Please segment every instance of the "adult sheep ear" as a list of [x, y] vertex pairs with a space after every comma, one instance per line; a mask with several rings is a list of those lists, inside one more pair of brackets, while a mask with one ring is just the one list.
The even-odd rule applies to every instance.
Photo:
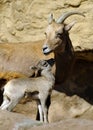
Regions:
[[75, 25], [76, 21], [71, 22], [70, 24], [66, 25], [65, 26], [65, 30], [68, 31]]
[[53, 20], [53, 16], [52, 12], [49, 16], [48, 23], [51, 24], [52, 23], [54, 19]]

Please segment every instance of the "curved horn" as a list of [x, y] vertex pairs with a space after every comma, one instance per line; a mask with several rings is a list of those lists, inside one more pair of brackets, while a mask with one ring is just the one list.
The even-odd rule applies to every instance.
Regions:
[[66, 20], [65, 19], [72, 15], [76, 15], [74, 14], [80, 15], [84, 17], [85, 17], [85, 15], [79, 12], [73, 11], [75, 12], [71, 12], [65, 13], [59, 18], [58, 19], [56, 22], [57, 23], [62, 23]]

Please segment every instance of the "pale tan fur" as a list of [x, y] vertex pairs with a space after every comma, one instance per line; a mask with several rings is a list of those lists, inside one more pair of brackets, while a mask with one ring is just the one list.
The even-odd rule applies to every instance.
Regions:
[[23, 78], [13, 79], [8, 82], [4, 87], [4, 91], [3, 95], [4, 99], [2, 104], [1, 107], [2, 110], [7, 109], [5, 110], [11, 111], [21, 99], [24, 95], [27, 96], [24, 94], [31, 93], [32, 95], [32, 99], [36, 100], [38, 102], [38, 106], [40, 117], [40, 121], [43, 121], [43, 118], [45, 123], [48, 122], [48, 114], [47, 116], [48, 111], [46, 105], [46, 101], [48, 96], [51, 95], [52, 90], [55, 82], [55, 80], [54, 76], [51, 71], [51, 67], [48, 63], [47, 61], [43, 60], [42, 60], [33, 68], [31, 68], [42, 72], [40, 74], [41, 76], [33, 78]]

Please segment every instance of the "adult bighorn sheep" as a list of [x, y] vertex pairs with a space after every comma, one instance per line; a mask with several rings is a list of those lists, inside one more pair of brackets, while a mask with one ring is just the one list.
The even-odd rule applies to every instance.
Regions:
[[[55, 64], [56, 64], [55, 79], [55, 83], [60, 86], [67, 80], [70, 74], [71, 70], [74, 60], [75, 56], [74, 55], [74, 51], [71, 40], [70, 39], [69, 35], [69, 31], [73, 26], [75, 23], [75, 21], [71, 22], [71, 23], [66, 25], [64, 22], [69, 16], [77, 14], [77, 15], [81, 15], [81, 16], [85, 17], [84, 14], [83, 14], [79, 12], [73, 11], [75, 12], [69, 12], [65, 13], [56, 20], [53, 18], [53, 14], [51, 14], [49, 20], [49, 24], [45, 31], [46, 39], [42, 49], [44, 54], [47, 55], [51, 53], [52, 52], [54, 52]], [[47, 102], [51, 102], [49, 101], [50, 99], [48, 98]], [[37, 119], [39, 119], [39, 116], [37, 116]]]
[[[74, 21], [67, 25], [64, 22], [69, 16], [77, 14], [78, 15], [85, 16], [82, 13], [78, 12], [68, 12], [64, 14], [55, 21], [55, 19], [53, 19], [53, 16], [52, 13], [49, 20], [49, 24], [47, 28], [45, 33], [46, 37], [45, 44], [44, 42], [43, 48], [43, 52], [46, 56], [47, 55], [52, 52], [54, 52], [54, 55], [56, 64], [56, 68], [55, 77], [56, 83], [63, 83], [68, 76], [69, 76], [71, 65], [72, 67], [74, 56], [74, 52], [73, 47], [71, 41], [69, 37], [69, 31], [73, 26], [75, 23]], [[69, 72], [68, 70], [69, 67]]]
[[40, 116], [40, 121], [44, 121], [46, 124], [48, 121], [48, 109], [46, 105], [46, 102], [49, 95], [51, 95], [52, 90], [55, 82], [55, 78], [53, 74], [52, 73], [51, 68], [52, 70], [52, 65], [54, 64], [54, 60], [52, 60], [52, 64], [50, 65], [46, 60], [43, 60], [39, 61], [37, 65], [31, 68], [32, 69], [36, 71], [34, 72], [38, 75], [38, 72], [40, 76], [39, 77], [37, 76], [32, 78], [23, 78], [13, 79], [8, 82], [4, 87], [4, 91], [3, 96], [4, 99], [2, 104], [0, 108], [3, 110], [6, 109], [4, 110], [12, 111], [12, 110], [24, 96], [28, 97], [29, 96], [33, 99], [37, 101], [38, 105], [39, 112]]

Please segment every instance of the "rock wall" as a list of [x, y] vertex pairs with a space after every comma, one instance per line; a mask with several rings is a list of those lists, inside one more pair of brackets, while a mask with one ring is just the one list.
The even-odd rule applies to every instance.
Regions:
[[[12, 78], [21, 77], [25, 75], [30, 75], [28, 67], [33, 64], [37, 62], [41, 58], [46, 58], [42, 53], [41, 48], [39, 51], [38, 47], [33, 47], [34, 43], [32, 44], [28, 41], [35, 41], [40, 40], [45, 38], [44, 31], [48, 23], [48, 17], [50, 13], [53, 13], [56, 19], [63, 13], [67, 11], [72, 11], [76, 10], [84, 13], [85, 17], [77, 16], [76, 15], [72, 16], [65, 21], [67, 23], [72, 22], [70, 21], [76, 20], [77, 22], [70, 32], [70, 36], [73, 44], [77, 60], [73, 68], [72, 78], [64, 84], [63, 84], [61, 88], [57, 88], [57, 91], [54, 90], [52, 94], [52, 103], [49, 110], [49, 122], [53, 122], [61, 120], [65, 118], [82, 118], [93, 119], [93, 106], [92, 108], [93, 102], [93, 35], [93, 0], [72, 0], [74, 1], [66, 0], [53, 0], [49, 1], [39, 0], [0, 0], [0, 43], [7, 43], [5, 44], [0, 44], [0, 85], [2, 85], [8, 80]], [[36, 113], [36, 105], [32, 102], [25, 104], [18, 104], [14, 110], [15, 111], [26, 115], [27, 116], [31, 116], [31, 118], [35, 119]], [[2, 98], [2, 94], [0, 94], [0, 102]], [[22, 45], [17, 43], [22, 42]], [[13, 42], [14, 44], [9, 45]], [[68, 70], [69, 72], [69, 67]]]
[[52, 1], [46, 0], [48, 1], [40, 0], [1, 0], [0, 3], [0, 42], [23, 42], [40, 40], [45, 38], [44, 36], [44, 32], [45, 28], [47, 25], [47, 20], [50, 13], [53, 13], [55, 18], [57, 19], [61, 14], [67, 11], [71, 11], [76, 10], [84, 13], [86, 17], [84, 18], [75, 15], [67, 19], [69, 20], [65, 21], [68, 22], [75, 20], [77, 21], [76, 25], [73, 28], [70, 33], [71, 34], [71, 38], [75, 47], [80, 46], [82, 49], [87, 48], [93, 48], [93, 43], [92, 45], [93, 39], [92, 37], [93, 33], [93, 9], [93, 1], [91, 0], [76, 0], [72, 1], [66, 0], [59, 1], [61, 0], [50, 0]]

